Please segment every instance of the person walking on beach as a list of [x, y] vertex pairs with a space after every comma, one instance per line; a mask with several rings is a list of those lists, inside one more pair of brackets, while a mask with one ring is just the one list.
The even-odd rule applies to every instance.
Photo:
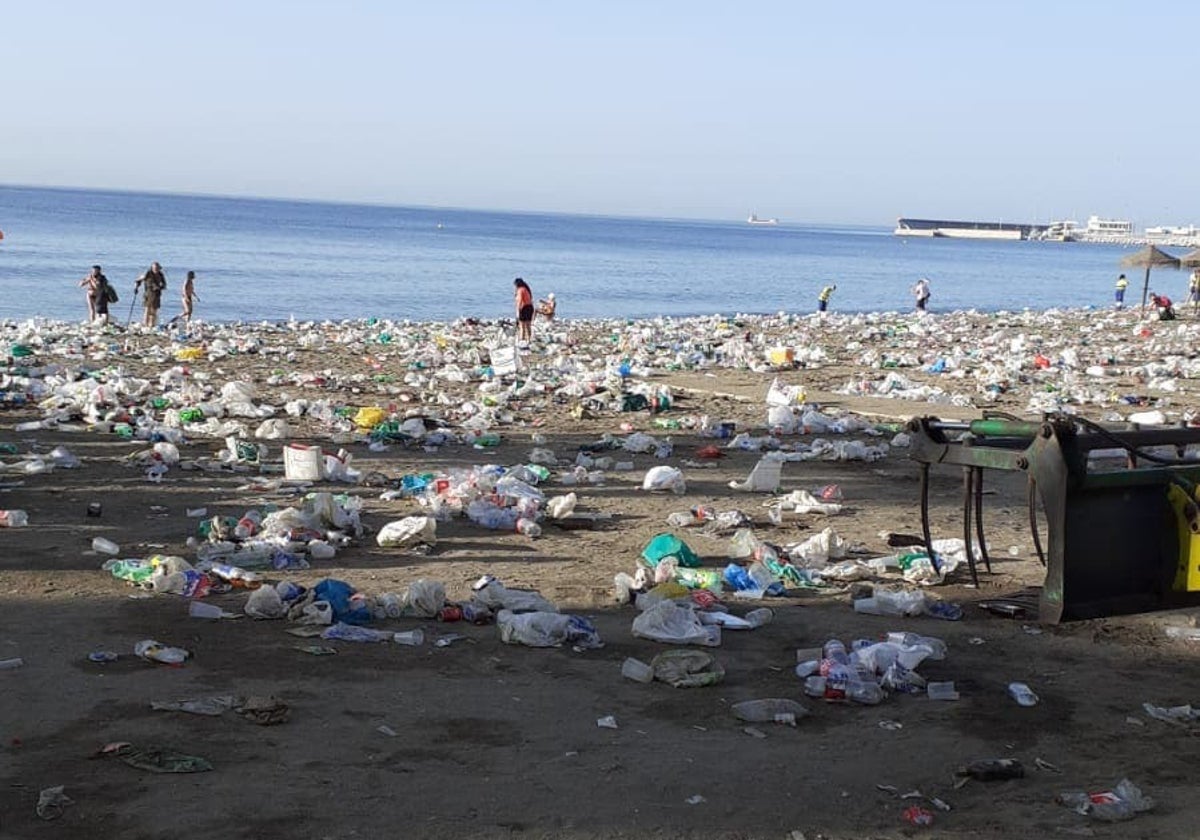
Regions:
[[911, 291], [915, 298], [917, 310], [923, 314], [926, 310], [928, 301], [931, 295], [929, 282], [927, 278], [921, 277], [913, 287]]
[[1120, 274], [1116, 282], [1115, 289], [1115, 308], [1119, 310], [1123, 309], [1125, 292], [1128, 284], [1125, 274]]
[[166, 287], [165, 275], [159, 263], [155, 261], [145, 273], [139, 277], [135, 284], [135, 298], [138, 291], [144, 284], [145, 288], [144, 297], [144, 326], [152, 328], [157, 326], [158, 313], [161, 306], [162, 294]]
[[103, 273], [100, 265], [93, 265], [87, 276], [80, 281], [78, 285], [85, 289], [85, 294], [88, 307], [88, 319], [89, 323], [96, 321], [101, 315], [107, 322], [108, 312], [108, 281]]
[[190, 327], [193, 311], [194, 301], [199, 299], [194, 287], [195, 275], [195, 270], [188, 270], [182, 292], [182, 317]]
[[833, 293], [837, 289], [836, 285], [832, 284], [824, 286], [818, 296], [818, 313], [826, 313], [829, 301]]
[[521, 277], [514, 279], [513, 284], [515, 289], [514, 298], [518, 324], [518, 342], [528, 344], [532, 337], [532, 322], [534, 315], [534, 311], [532, 291], [528, 285]]
[[1193, 315], [1200, 307], [1200, 268], [1192, 271], [1189, 280], [1189, 287], [1188, 302], [1192, 303]]

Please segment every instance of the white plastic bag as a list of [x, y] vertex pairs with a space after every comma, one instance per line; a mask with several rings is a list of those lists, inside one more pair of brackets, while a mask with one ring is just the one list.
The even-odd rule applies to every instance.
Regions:
[[289, 438], [290, 434], [290, 427], [286, 420], [281, 418], [272, 418], [264, 421], [259, 425], [254, 434], [255, 439], [274, 440], [285, 440]]
[[508, 610], [501, 610], [497, 615], [497, 624], [501, 641], [508, 644], [521, 644], [533, 647], [555, 647], [566, 643], [585, 648], [596, 648], [604, 646], [597, 631], [587, 620], [576, 616], [551, 612], [514, 613]]
[[744, 482], [732, 481], [728, 485], [733, 489], [749, 492], [774, 492], [779, 488], [781, 477], [782, 459], [768, 455], [760, 459]]
[[277, 590], [272, 586], [261, 586], [250, 594], [244, 609], [245, 613], [255, 619], [273, 619], [282, 618], [285, 612], [282, 600]]
[[721, 638], [721, 630], [719, 625], [704, 625], [690, 606], [681, 606], [670, 600], [664, 600], [648, 608], [633, 620], [632, 635], [657, 641], [676, 644], [694, 644], [706, 646], [719, 646]]
[[678, 495], [686, 493], [686, 481], [682, 472], [678, 469], [670, 466], [661, 465], [652, 468], [645, 474], [642, 486], [642, 490], [655, 491], [670, 491]]
[[410, 585], [404, 596], [403, 613], [408, 616], [427, 618], [434, 617], [445, 605], [446, 601], [444, 584], [437, 581], [417, 580]]
[[573, 514], [577, 501], [576, 493], [571, 492], [563, 496], [557, 496], [552, 498], [547, 502], [546, 511], [550, 518], [555, 519], [563, 519]]
[[485, 605], [495, 610], [504, 609], [513, 612], [558, 612], [558, 607], [535, 591], [507, 589], [500, 581], [491, 580], [485, 586], [475, 589], [475, 598]]
[[433, 517], [425, 516], [411, 516], [385, 524], [380, 530], [377, 536], [377, 544], [382, 547], [406, 547], [422, 543], [432, 546], [437, 543], [437, 522]]

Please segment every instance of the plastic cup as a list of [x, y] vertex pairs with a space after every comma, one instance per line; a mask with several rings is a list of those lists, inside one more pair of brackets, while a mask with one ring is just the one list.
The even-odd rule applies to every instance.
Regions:
[[92, 542], [92, 547], [94, 551], [114, 556], [120, 553], [120, 547], [115, 543], [103, 537], [95, 537]]
[[192, 600], [189, 605], [189, 616], [196, 618], [211, 619], [220, 619], [224, 611], [218, 606], [200, 601]]
[[424, 640], [424, 634], [421, 629], [411, 630], [412, 631], [397, 632], [393, 634], [393, 639], [395, 643], [411, 646], [419, 646], [423, 644]]
[[947, 681], [943, 682], [927, 682], [927, 696], [932, 700], [958, 700], [960, 696], [953, 681]]
[[653, 681], [654, 677], [654, 670], [651, 666], [635, 658], [628, 658], [622, 663], [621, 672], [625, 678], [642, 683], [649, 683]]

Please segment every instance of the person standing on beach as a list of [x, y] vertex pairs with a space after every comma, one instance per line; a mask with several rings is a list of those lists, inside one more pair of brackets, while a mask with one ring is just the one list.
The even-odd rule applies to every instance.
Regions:
[[1128, 282], [1124, 274], [1120, 274], [1116, 282], [1115, 289], [1115, 308], [1119, 310], [1123, 309], [1124, 303], [1124, 297]]
[[1188, 302], [1192, 303], [1193, 315], [1200, 307], [1200, 268], [1192, 270], [1189, 280], [1189, 287]]
[[837, 289], [836, 285], [831, 284], [824, 287], [818, 295], [818, 313], [826, 313], [829, 301], [833, 293]]
[[515, 289], [514, 298], [518, 324], [518, 341], [526, 344], [532, 339], [532, 322], [534, 315], [534, 311], [532, 291], [528, 285], [521, 277], [514, 279], [513, 284]]
[[100, 265], [93, 265], [88, 275], [80, 281], [78, 285], [85, 289], [85, 294], [88, 307], [88, 319], [89, 323], [96, 321], [101, 314], [107, 318], [108, 313], [107, 278], [103, 274]]
[[931, 295], [929, 282], [927, 278], [921, 277], [911, 289], [916, 301], [916, 307], [918, 311], [924, 313], [927, 307], [927, 303]]
[[189, 326], [192, 318], [194, 301], [199, 299], [194, 287], [195, 275], [195, 270], [188, 270], [182, 292], [182, 316]]
[[166, 287], [165, 275], [159, 263], [155, 260], [150, 267], [135, 283], [135, 298], [139, 289], [144, 285], [144, 326], [152, 328], [157, 326], [158, 313], [161, 306], [162, 294]]

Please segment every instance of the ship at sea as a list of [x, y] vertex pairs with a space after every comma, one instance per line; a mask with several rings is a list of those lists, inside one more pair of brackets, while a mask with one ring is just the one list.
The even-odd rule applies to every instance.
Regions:
[[1048, 227], [1045, 225], [1013, 223], [918, 219], [901, 217], [897, 221], [897, 225], [893, 233], [898, 236], [915, 236], [982, 239], [1023, 240], [1037, 237]]
[[778, 220], [775, 218], [760, 218], [754, 213], [752, 213], [747, 220], [747, 223], [752, 225], [769, 226], [773, 226], [778, 225]]

